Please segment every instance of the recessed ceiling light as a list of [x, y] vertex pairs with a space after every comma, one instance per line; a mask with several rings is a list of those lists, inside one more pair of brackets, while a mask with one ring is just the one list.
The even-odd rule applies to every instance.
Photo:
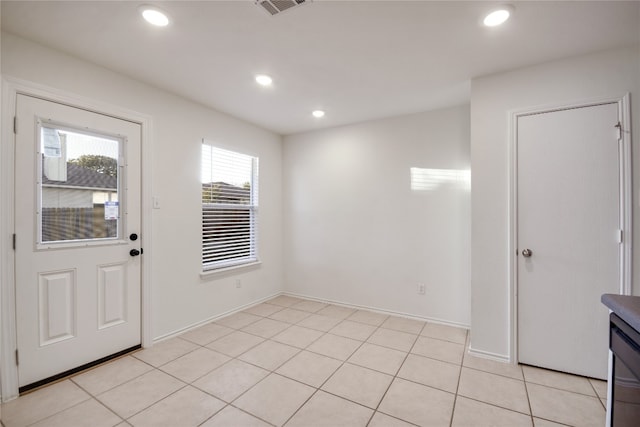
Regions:
[[316, 118], [322, 118], [325, 114], [325, 112], [321, 110], [316, 110], [312, 112], [312, 115]]
[[513, 10], [512, 6], [506, 5], [508, 6], [503, 6], [491, 12], [484, 18], [483, 22], [485, 26], [492, 27], [498, 26], [502, 24], [508, 20]]
[[153, 6], [144, 5], [139, 8], [140, 12], [145, 20], [149, 23], [153, 25], [163, 27], [169, 25], [169, 19], [167, 14], [163, 11]]
[[255, 79], [257, 83], [263, 86], [269, 86], [271, 85], [273, 81], [271, 77], [270, 76], [261, 74], [262, 75], [256, 75]]

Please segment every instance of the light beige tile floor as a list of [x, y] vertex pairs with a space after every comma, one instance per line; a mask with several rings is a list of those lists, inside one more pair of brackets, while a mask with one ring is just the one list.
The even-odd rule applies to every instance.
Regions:
[[390, 427], [399, 426], [603, 426], [605, 417], [606, 382], [525, 366], [510, 365], [470, 356], [465, 350], [468, 334], [465, 329], [380, 314], [286, 296], [279, 297], [186, 333], [23, 396], [2, 406], [1, 418], [3, 427], [36, 426], [92, 427], [161, 426], [177, 427], [308, 426]]

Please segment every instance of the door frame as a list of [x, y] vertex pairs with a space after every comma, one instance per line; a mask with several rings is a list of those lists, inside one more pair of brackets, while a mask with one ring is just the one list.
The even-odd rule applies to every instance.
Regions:
[[0, 318], [2, 325], [0, 332], [0, 401], [5, 402], [19, 396], [18, 369], [15, 358], [17, 346], [16, 331], [15, 266], [15, 252], [12, 244], [15, 227], [14, 214], [14, 181], [15, 173], [14, 166], [15, 136], [13, 132], [16, 103], [18, 94], [35, 97], [45, 100], [139, 124], [141, 128], [141, 225], [142, 242], [147, 249], [141, 261], [141, 343], [144, 348], [152, 346], [151, 313], [151, 283], [152, 264], [151, 237], [152, 225], [151, 184], [152, 120], [151, 116], [32, 82], [3, 75], [2, 82], [2, 129], [0, 151], [0, 211], [2, 219], [0, 225], [0, 270]]
[[620, 209], [620, 223], [623, 228], [622, 232], [623, 238], [619, 249], [620, 259], [619, 271], [620, 275], [619, 292], [623, 295], [630, 295], [632, 283], [632, 178], [630, 94], [628, 93], [618, 97], [593, 99], [567, 104], [541, 106], [509, 111], [508, 116], [508, 158], [509, 168], [508, 191], [508, 242], [507, 246], [508, 262], [509, 322], [509, 362], [515, 364], [519, 363], [518, 346], [518, 267], [516, 251], [518, 247], [517, 184], [518, 171], [517, 166], [518, 154], [517, 149], [518, 119], [524, 116], [613, 103], [618, 105], [618, 116], [622, 125], [621, 133], [622, 139], [619, 155]]

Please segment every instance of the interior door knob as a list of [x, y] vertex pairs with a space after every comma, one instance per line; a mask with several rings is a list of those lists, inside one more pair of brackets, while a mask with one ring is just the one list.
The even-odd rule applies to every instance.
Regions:
[[525, 249], [522, 251], [522, 255], [527, 258], [532, 256], [532, 251], [529, 249]]
[[130, 253], [130, 255], [134, 257], [140, 255], [141, 252], [137, 249], [131, 249], [129, 253]]

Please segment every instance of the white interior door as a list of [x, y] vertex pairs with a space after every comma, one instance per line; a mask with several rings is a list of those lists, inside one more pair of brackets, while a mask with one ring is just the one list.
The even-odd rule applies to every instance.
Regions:
[[518, 291], [518, 355], [521, 363], [603, 379], [607, 377], [608, 349], [608, 311], [600, 302], [601, 293], [620, 293], [620, 202], [619, 143], [616, 125], [619, 121], [618, 104], [612, 103], [518, 117], [517, 142]]
[[19, 359], [18, 372], [21, 389], [141, 343], [140, 292], [141, 279], [140, 260], [134, 251], [140, 249], [140, 239], [132, 240], [131, 234], [140, 232], [140, 148], [141, 129], [139, 124], [24, 95], [18, 95], [16, 107], [17, 127], [15, 157], [16, 311]]

